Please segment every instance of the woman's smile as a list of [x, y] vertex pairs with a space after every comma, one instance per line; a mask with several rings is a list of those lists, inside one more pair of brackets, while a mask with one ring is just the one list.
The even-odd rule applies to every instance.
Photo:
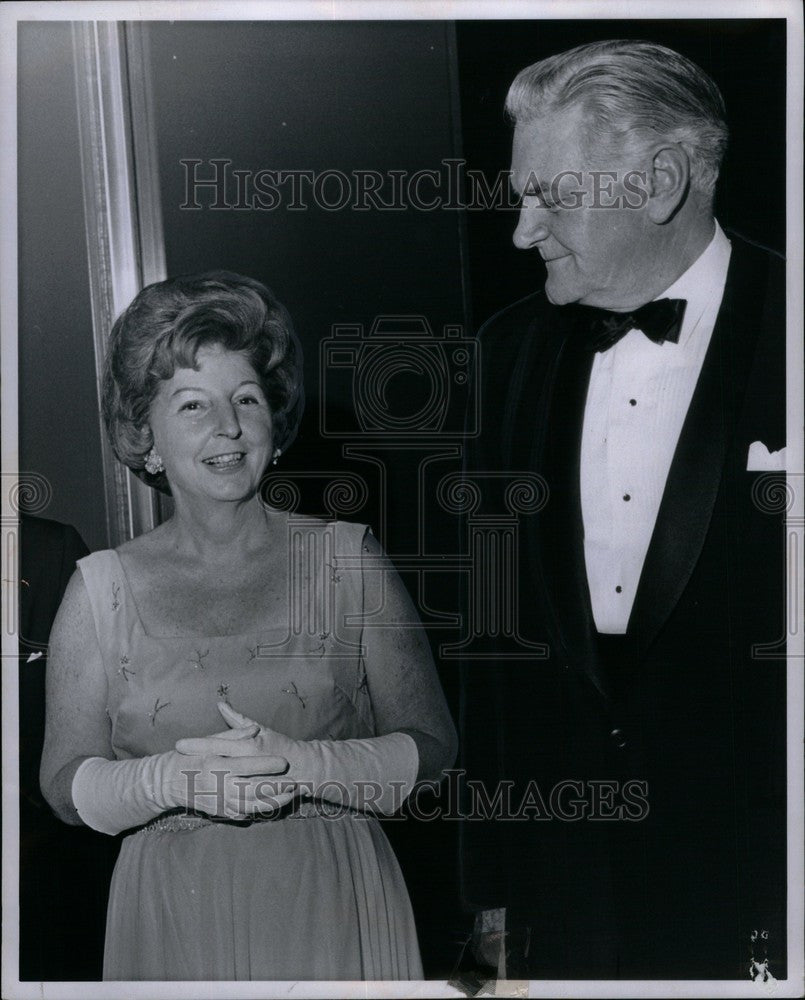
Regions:
[[228, 472], [242, 468], [244, 464], [245, 452], [241, 451], [234, 451], [202, 459], [203, 463], [209, 467], [213, 472]]

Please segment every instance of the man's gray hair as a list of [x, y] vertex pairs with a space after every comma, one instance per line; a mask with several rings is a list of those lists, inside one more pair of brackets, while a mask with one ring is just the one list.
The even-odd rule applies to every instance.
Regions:
[[584, 111], [590, 128], [606, 143], [612, 145], [666, 139], [684, 147], [691, 164], [691, 186], [710, 196], [713, 192], [728, 139], [723, 97], [715, 83], [695, 63], [671, 49], [645, 41], [609, 40], [579, 46], [526, 67], [515, 78], [506, 98], [506, 112], [516, 122], [526, 123], [545, 113], [580, 106]]

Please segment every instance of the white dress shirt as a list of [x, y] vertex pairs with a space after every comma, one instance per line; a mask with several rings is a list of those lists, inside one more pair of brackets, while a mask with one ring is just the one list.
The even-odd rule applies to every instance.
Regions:
[[686, 298], [687, 304], [678, 343], [657, 344], [634, 328], [613, 347], [595, 356], [586, 400], [582, 435], [580, 480], [586, 568], [594, 618], [599, 633], [625, 634], [674, 453], [712, 334], [724, 289], [732, 247], [717, 222], [714, 237], [701, 255], [659, 298]]

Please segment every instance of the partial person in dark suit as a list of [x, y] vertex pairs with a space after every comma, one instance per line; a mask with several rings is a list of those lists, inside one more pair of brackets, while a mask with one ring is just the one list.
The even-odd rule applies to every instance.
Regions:
[[485, 785], [487, 803], [509, 782], [508, 801], [491, 819], [468, 820], [462, 827], [461, 869], [464, 904], [475, 913], [475, 955], [511, 978], [747, 979], [750, 975], [786, 975], [786, 733], [783, 554], [785, 390], [784, 263], [777, 255], [722, 230], [713, 216], [713, 193], [727, 139], [723, 101], [715, 83], [683, 55], [647, 42], [609, 41], [582, 46], [523, 69], [510, 88], [506, 107], [514, 123], [512, 181], [522, 200], [514, 242], [547, 262], [546, 287], [494, 316], [481, 331], [481, 436], [468, 444], [466, 478], [477, 483], [488, 510], [495, 474], [538, 473], [548, 498], [539, 514], [521, 519], [516, 579], [521, 638], [544, 647], [531, 661], [498, 659], [492, 642], [487, 662], [466, 662], [462, 675], [462, 742], [467, 777]]
[[42, 795], [39, 784], [39, 769], [44, 736], [45, 700], [44, 685], [48, 643], [52, 623], [77, 560], [87, 555], [89, 551], [74, 527], [24, 513], [20, 516], [19, 715], [20, 741], [19, 767], [20, 783], [20, 980], [42, 981], [100, 980], [101, 976], [106, 900], [117, 845], [91, 830], [65, 827], [53, 814]]

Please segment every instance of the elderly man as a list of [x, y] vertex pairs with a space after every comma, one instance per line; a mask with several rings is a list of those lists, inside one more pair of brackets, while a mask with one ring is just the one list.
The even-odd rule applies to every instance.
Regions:
[[531, 661], [495, 655], [465, 664], [462, 685], [463, 762], [488, 806], [462, 825], [463, 900], [476, 915], [475, 953], [510, 978], [742, 978], [785, 974], [785, 693], [782, 505], [773, 501], [783, 468], [785, 413], [784, 264], [777, 256], [721, 229], [713, 215], [713, 193], [727, 139], [723, 101], [715, 83], [683, 55], [648, 42], [606, 41], [579, 47], [523, 69], [510, 88], [506, 108], [514, 123], [512, 182], [522, 201], [514, 244], [538, 252], [548, 270], [544, 288], [494, 316], [481, 331], [482, 434], [468, 445], [466, 476], [478, 483], [488, 511], [501, 476], [541, 475], [548, 498], [538, 515], [522, 517], [516, 563], [518, 639], [534, 651]]

